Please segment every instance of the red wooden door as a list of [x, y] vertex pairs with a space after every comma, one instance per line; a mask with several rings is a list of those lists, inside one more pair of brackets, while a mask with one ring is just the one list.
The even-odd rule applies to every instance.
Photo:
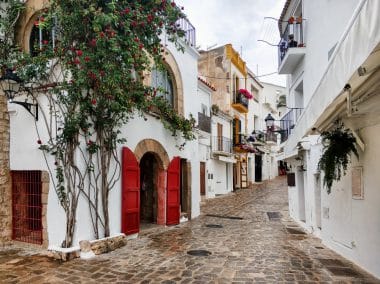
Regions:
[[140, 221], [140, 171], [139, 164], [133, 152], [127, 147], [123, 147], [122, 150], [122, 227], [122, 232], [128, 235], [140, 232], [139, 231]]
[[172, 225], [179, 224], [180, 214], [180, 157], [174, 157], [170, 163], [167, 172], [167, 212], [166, 225]]

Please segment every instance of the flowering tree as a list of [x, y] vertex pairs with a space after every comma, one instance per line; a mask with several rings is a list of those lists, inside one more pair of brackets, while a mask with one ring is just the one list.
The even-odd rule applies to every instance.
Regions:
[[35, 23], [36, 27], [51, 35], [36, 44], [34, 57], [14, 50], [17, 55], [7, 68], [13, 68], [25, 83], [35, 100], [43, 98], [48, 102], [49, 108], [41, 115], [49, 137], [45, 141], [42, 136], [38, 142], [47, 160], [49, 155], [53, 156], [55, 170], [49, 170], [56, 177], [54, 185], [60, 202], [66, 214], [66, 236], [62, 246], [67, 247], [72, 245], [76, 221], [76, 212], [79, 196], [84, 196], [88, 203], [91, 214], [95, 237], [99, 237], [102, 231], [106, 237], [110, 234], [108, 213], [109, 193], [120, 176], [120, 165], [116, 151], [117, 144], [125, 141], [125, 137], [121, 137], [120, 127], [136, 114], [143, 116], [153, 108], [157, 111], [165, 126], [176, 135], [181, 132], [184, 139], [193, 139], [192, 122], [178, 115], [162, 97], [156, 97], [157, 90], [143, 84], [143, 76], [152, 66], [153, 61], [156, 68], [162, 68], [165, 58], [165, 47], [160, 40], [164, 37], [175, 44], [178, 49], [184, 49], [178, 41], [184, 34], [176, 22], [185, 16], [177, 5], [169, 0], [112, 0], [104, 1], [82, 0], [51, 0], [49, 6], [42, 11]]

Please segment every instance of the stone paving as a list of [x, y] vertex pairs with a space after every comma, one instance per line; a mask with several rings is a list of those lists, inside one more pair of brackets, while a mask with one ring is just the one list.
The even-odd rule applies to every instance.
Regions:
[[[175, 283], [380, 283], [380, 282], [322, 245], [318, 239], [310, 235], [303, 234], [299, 227], [288, 217], [287, 206], [287, 192], [284, 178], [277, 179], [254, 189], [241, 190], [235, 193], [205, 201], [202, 207], [202, 216], [192, 221], [168, 228], [162, 227], [152, 228], [141, 233], [137, 239], [129, 241], [126, 246], [110, 253], [98, 256], [91, 260], [76, 259], [69, 262], [58, 262], [24, 248], [14, 247], [10, 249], [0, 249], [0, 283]], [[193, 256], [188, 254], [188, 250], [206, 250], [212, 254], [206, 256]]]

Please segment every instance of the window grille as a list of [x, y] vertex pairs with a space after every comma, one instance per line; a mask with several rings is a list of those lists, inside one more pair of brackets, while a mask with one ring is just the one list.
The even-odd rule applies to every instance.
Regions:
[[41, 171], [11, 171], [12, 181], [12, 239], [19, 241], [36, 244], [42, 244], [42, 190]]

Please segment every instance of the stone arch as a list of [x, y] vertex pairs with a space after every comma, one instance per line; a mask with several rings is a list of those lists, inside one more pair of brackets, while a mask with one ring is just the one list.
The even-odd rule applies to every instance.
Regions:
[[29, 40], [32, 29], [34, 25], [34, 22], [40, 14], [41, 11], [49, 5], [48, 0], [31, 0], [26, 2], [26, 8], [23, 13], [19, 21], [18, 26], [19, 24], [19, 29], [16, 36], [17, 41], [24, 51], [29, 52], [30, 48], [29, 44]]
[[157, 158], [160, 168], [166, 171], [170, 162], [169, 156], [163, 146], [157, 141], [153, 139], [145, 139], [141, 141], [140, 141], [136, 147], [134, 152], [137, 160], [140, 162], [145, 153], [150, 152], [154, 154]]
[[[164, 56], [165, 60], [164, 66], [165, 66], [172, 77], [173, 79], [174, 77], [173, 83], [175, 92], [174, 97], [174, 107], [180, 115], [184, 115], [184, 100], [183, 83], [181, 74], [180, 69], [175, 58], [171, 52], [167, 49], [165, 48]], [[145, 74], [144, 79], [144, 83], [149, 86], [151, 86], [151, 73], [149, 72]], [[153, 66], [153, 62], [152, 60], [152, 64]]]

